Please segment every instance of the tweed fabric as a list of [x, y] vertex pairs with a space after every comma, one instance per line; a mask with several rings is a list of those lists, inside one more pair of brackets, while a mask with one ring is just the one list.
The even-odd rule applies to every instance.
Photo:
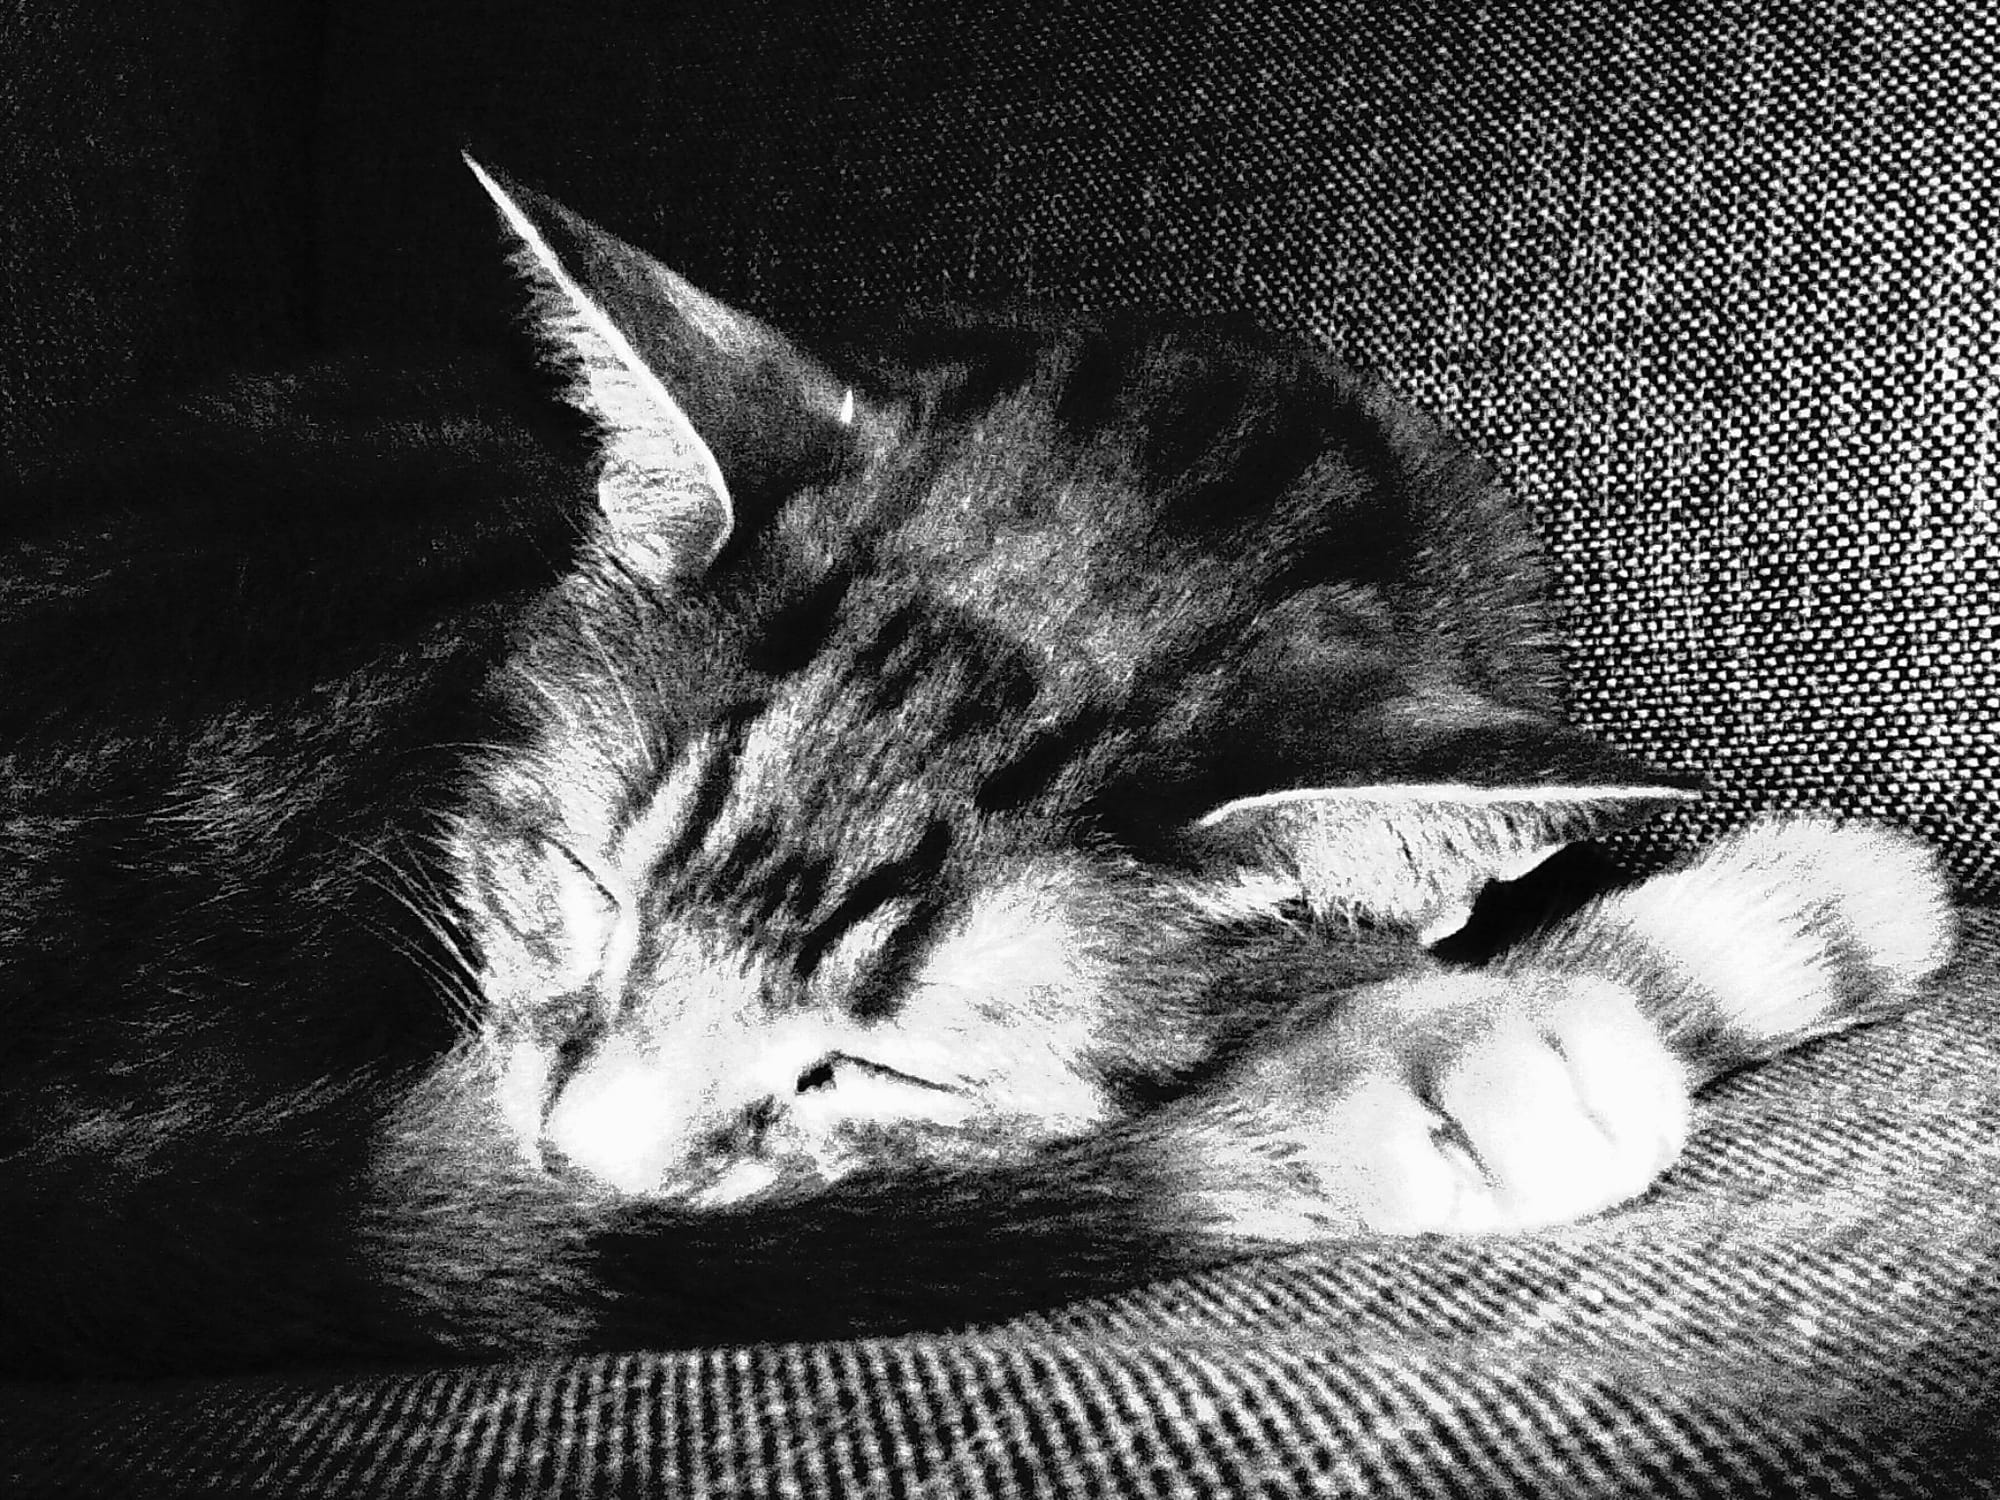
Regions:
[[1416, 0], [1047, 0], [1032, 6], [690, 6], [637, 26], [617, 6], [409, 6], [364, 0], [341, 8], [331, 42], [339, 135], [324, 156], [327, 303], [368, 328], [443, 327], [465, 304], [438, 290], [438, 246], [472, 257], [493, 239], [442, 141], [461, 139], [672, 260], [695, 279], [795, 326], [835, 321], [850, 306], [925, 296], [1030, 296], [1068, 306], [1161, 305], [1251, 316], [1311, 335], [1385, 376], [1498, 458], [1534, 511], [1556, 555], [1584, 721], [1660, 765], [1709, 775], [1717, 797], [1652, 829], [1635, 852], [1659, 855], [1770, 806], [1821, 806], [1894, 818], [1942, 841], [1968, 895], [2000, 896], [2000, 759], [1992, 729], [2000, 710], [2000, 495], [2000, 69], [2000, 4], [1954, 0], [1559, 0], [1528, 6], [1439, 6]]
[[1995, 432], [2000, 429], [2000, 4], [1993, 0], [1698, 0], [1671, 6], [1564, 0], [1534, 7], [1436, 7], [1413, 0], [1065, 0], [967, 13], [914, 1], [801, 10], [780, 0], [648, 9], [353, 0], [314, 25], [215, 0], [200, 25], [154, 0], [120, 0], [31, 25], [9, 12], [0, 51], [14, 60], [0, 140], [0, 414], [8, 453], [32, 447], [66, 408], [200, 361], [281, 346], [468, 331], [494, 235], [454, 156], [464, 140], [663, 253], [716, 290], [809, 329], [863, 302], [1012, 294], [1089, 308], [1138, 303], [1247, 314], [1310, 334], [1390, 379], [1500, 458], [1550, 537], [1572, 626], [1581, 718], [1650, 759], [1713, 778], [1716, 798], [1663, 820], [1637, 847], [1657, 855], [1768, 806], [1823, 806], [1893, 818], [1941, 841], [1968, 896], [2000, 896], [1993, 723], [2000, 700]]
[[0, 279], [0, 447], [30, 451], [69, 408], [201, 362], [305, 343], [467, 333], [492, 285], [493, 227], [455, 160], [465, 141], [669, 257], [713, 289], [808, 329], [865, 302], [1019, 295], [1086, 308], [1142, 303], [1248, 315], [1312, 335], [1391, 380], [1501, 460], [1553, 544], [1585, 722], [1663, 766], [1706, 773], [1718, 795], [1643, 834], [1634, 852], [1658, 856], [1769, 806], [1819, 806], [1894, 818], [1941, 842], [1968, 897], [2000, 897], [1996, 477], [2000, 371], [2000, 0], [1695, 0], [1670, 6], [1567, 0], [1531, 7], [1436, 7], [1417, 0], [1067, 0], [967, 12], [913, 0], [800, 9], [781, 0], [648, 8], [351, 0], [326, 14], [207, 0], [200, 20], [156, 0], [0, 16]]
[[519, 1368], [438, 1371], [331, 1382], [310, 1379], [11, 1390], [0, 1401], [0, 1493], [11, 1495], [629, 1495], [724, 1496], [1754, 1495], [1957, 1496], [2000, 1491], [2000, 940], [2000, 911], [1972, 913], [1964, 956], [1912, 1014], [1726, 1081], [1707, 1096], [1686, 1158], [1642, 1203], [1576, 1227], [1481, 1241], [1382, 1242], [1311, 1251], [1209, 1272], [960, 1337], [619, 1356]]

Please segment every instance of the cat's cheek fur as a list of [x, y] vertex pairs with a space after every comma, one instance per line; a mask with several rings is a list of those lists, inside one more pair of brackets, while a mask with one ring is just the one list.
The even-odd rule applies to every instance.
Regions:
[[1036, 861], [978, 894], [938, 941], [916, 974], [892, 1029], [897, 1050], [915, 1060], [930, 1055], [912, 1070], [957, 1079], [983, 1096], [993, 1114], [1041, 1121], [1038, 1134], [1049, 1137], [1081, 1131], [1105, 1122], [1111, 1110], [1101, 1084], [1100, 1059], [1133, 1051], [1130, 997], [1120, 991], [1119, 961], [1139, 969], [1139, 952], [1107, 953], [1103, 936], [1107, 912], [1118, 905], [1082, 862]]
[[618, 1192], [630, 1195], [665, 1195], [698, 1156], [703, 1123], [718, 1137], [727, 1133], [712, 1099], [700, 1090], [689, 1090], [685, 1069], [676, 1069], [627, 1035], [611, 1038], [567, 1081], [542, 1125], [542, 1150], [569, 1169]]
[[[1088, 934], [1110, 896], [1083, 863], [1032, 862], [979, 894], [947, 926], [888, 1015], [862, 1019], [836, 1002], [842, 978], [888, 935], [860, 923], [819, 967], [837, 994], [802, 1006], [784, 974], [704, 925], [663, 921], [649, 939], [646, 973], [623, 976], [624, 1001], [614, 1005], [600, 995], [587, 1010], [609, 1023], [582, 1047], [548, 1022], [565, 998], [511, 993], [504, 1009], [516, 1022], [487, 1036], [497, 1113], [517, 1139], [521, 1159], [622, 1194], [716, 1206], [763, 1194], [824, 1186], [858, 1169], [985, 1159], [1103, 1126], [1113, 1113], [1096, 1061], [1116, 1038], [1112, 960]], [[533, 978], [525, 971], [486, 974], [489, 985]], [[488, 936], [488, 952], [511, 952], [501, 933]], [[565, 1044], [579, 1055], [558, 1066]]]
[[541, 1141], [544, 1116], [557, 1062], [553, 1050], [523, 1036], [489, 1042], [493, 1097], [496, 1113], [524, 1163], [539, 1170], [547, 1164]]

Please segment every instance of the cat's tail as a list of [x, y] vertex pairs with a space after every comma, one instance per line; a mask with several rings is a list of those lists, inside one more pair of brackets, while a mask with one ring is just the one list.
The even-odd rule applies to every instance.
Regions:
[[1899, 1011], [1951, 954], [1957, 929], [1949, 884], [1932, 851], [1909, 835], [1881, 826], [1792, 818], [1757, 823], [1713, 845], [1690, 864], [1599, 898], [1502, 960], [1598, 972], [1633, 992], [1670, 1047], [1687, 1063], [1697, 1086], [1742, 1065], [1772, 1056], [1809, 1039]]

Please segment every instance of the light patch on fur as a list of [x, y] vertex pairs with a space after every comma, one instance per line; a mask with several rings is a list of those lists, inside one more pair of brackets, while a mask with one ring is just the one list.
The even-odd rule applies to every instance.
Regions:
[[1338, 803], [1358, 806], [1397, 807], [1448, 804], [1493, 808], [1519, 806], [1538, 807], [1567, 807], [1575, 804], [1627, 801], [1698, 800], [1699, 793], [1676, 788], [1655, 786], [1520, 786], [1486, 787], [1448, 783], [1414, 783], [1345, 787], [1292, 789], [1237, 799], [1216, 807], [1197, 821], [1199, 827], [1211, 827], [1242, 812], [1281, 805]]
[[1055, 893], [1029, 878], [982, 892], [936, 948], [919, 976], [919, 984], [967, 994], [1020, 993], [1039, 1009], [1066, 999], [1076, 988], [1085, 966], [1078, 936]]
[[493, 1085], [496, 1108], [509, 1137], [524, 1162], [537, 1169], [545, 1166], [541, 1142], [542, 1116], [548, 1093], [553, 1058], [548, 1049], [520, 1036], [495, 1046], [494, 1065], [498, 1071]]
[[550, 977], [558, 993], [576, 989], [601, 972], [621, 970], [636, 946], [637, 934], [624, 904], [572, 851], [545, 845], [546, 882], [543, 888], [541, 914], [551, 930], [561, 934], [562, 964]]
[[813, 977], [813, 988], [826, 993], [831, 1004], [839, 1005], [866, 962], [880, 951], [890, 937], [916, 911], [916, 902], [912, 898], [898, 897], [890, 900], [848, 928], [822, 957]]
[[1600, 832], [1607, 810], [1622, 803], [1689, 795], [1663, 788], [1628, 786], [1490, 788], [1452, 784], [1389, 785], [1287, 791], [1223, 804], [1196, 825], [1245, 862], [1296, 868], [1304, 895], [1321, 918], [1393, 923], [1434, 941], [1461, 927], [1477, 894], [1490, 881], [1517, 878], [1564, 843]]
[[892, 1067], [969, 1089], [1003, 1116], [1034, 1122], [1036, 1132], [1052, 1135], [1081, 1129], [1104, 1120], [1109, 1107], [1088, 1063], [1108, 1018], [1107, 970], [1068, 899], [1072, 877], [1059, 867], [1030, 869], [983, 892], [933, 948], [901, 1009], [883, 1029]]
[[1805, 1037], [1855, 1019], [1839, 1009], [1859, 990], [1878, 1006], [1899, 999], [1950, 955], [1954, 933], [1948, 888], [1929, 851], [1916, 841], [1882, 828], [1799, 820], [1756, 825], [1715, 845], [1693, 864], [1605, 899], [1604, 910], [1668, 957], [1712, 996], [1721, 1020], [1750, 1038], [1774, 1040]]
[[1531, 873], [1545, 863], [1562, 848], [1562, 844], [1546, 843], [1530, 849], [1519, 856], [1501, 863], [1494, 869], [1491, 879], [1503, 882], [1517, 881]]
[[1719, 1018], [1738, 1030], [1757, 1037], [1789, 1035], [1814, 1029], [1837, 998], [1824, 937], [1811, 932], [1812, 897], [1761, 881], [1745, 880], [1740, 872], [1699, 866], [1652, 880], [1606, 901], [1604, 906], [1638, 934], [1711, 999]]
[[1950, 887], [1934, 853], [1922, 842], [1889, 826], [1814, 819], [1793, 819], [1753, 827], [1719, 844], [1698, 865], [1716, 872], [1736, 871], [1790, 884], [1831, 903], [1885, 983], [1900, 989], [1913, 986], [1945, 963], [1956, 946], [1956, 919]]
[[[609, 436], [598, 494], [620, 557], [646, 578], [661, 579], [685, 570], [689, 560], [685, 545], [699, 537], [701, 551], [694, 566], [705, 566], [726, 543], [734, 525], [732, 500], [715, 458], [677, 402], [604, 309], [578, 285], [525, 209], [468, 153], [463, 158], [520, 244], [512, 260], [532, 290], [531, 319], [539, 334], [565, 356], [573, 375], [571, 398], [603, 424]], [[706, 327], [698, 307], [682, 309], [714, 343], [726, 343], [734, 331]]]
[[682, 1197], [689, 1208], [704, 1211], [725, 1208], [767, 1193], [782, 1184], [780, 1169], [771, 1161], [753, 1158], [742, 1158], [731, 1163], [715, 1178], [705, 1185], [689, 1189]]
[[637, 946], [636, 918], [630, 908], [599, 877], [563, 847], [548, 839], [487, 836], [475, 841], [459, 838], [460, 885], [470, 909], [484, 914], [478, 982], [483, 995], [510, 1017], [550, 999], [576, 993], [595, 982], [614, 985]]
[[1418, 942], [1426, 946], [1433, 946], [1463, 929], [1471, 917], [1471, 906], [1463, 903], [1455, 903], [1444, 906], [1433, 913], [1417, 931]]
[[721, 738], [712, 730], [690, 738], [650, 797], [644, 812], [626, 828], [617, 841], [615, 862], [628, 880], [637, 881], [650, 866], [659, 853], [683, 833], [696, 791], [720, 750]]
[[728, 791], [700, 847], [705, 854], [730, 849], [757, 819], [760, 794], [790, 786], [801, 747], [818, 743], [815, 726], [837, 720], [840, 709], [836, 669], [831, 662], [816, 663], [792, 690], [774, 697], [746, 729]]
[[1303, 898], [1303, 889], [1297, 878], [1274, 871], [1248, 866], [1236, 866], [1210, 880], [1175, 884], [1181, 899], [1201, 918], [1224, 926], [1270, 916], [1288, 902]]
[[610, 1037], [566, 1084], [548, 1115], [543, 1133], [550, 1146], [592, 1179], [624, 1194], [658, 1193], [688, 1154], [693, 1135], [687, 1094], [675, 1088], [671, 1066], [629, 1034]]
[[[643, 1002], [617, 1018], [562, 1084], [540, 1127], [549, 1146], [572, 1166], [619, 1192], [650, 1195], [696, 1184], [690, 1175], [713, 1150], [713, 1142], [762, 1101], [790, 1096], [801, 1072], [824, 1056], [827, 1046], [821, 1021], [810, 1015], [771, 1017], [763, 1003], [764, 976], [756, 965], [740, 961], [707, 934], [669, 934], [651, 972], [641, 977]], [[698, 1177], [713, 1176], [711, 1162]]]

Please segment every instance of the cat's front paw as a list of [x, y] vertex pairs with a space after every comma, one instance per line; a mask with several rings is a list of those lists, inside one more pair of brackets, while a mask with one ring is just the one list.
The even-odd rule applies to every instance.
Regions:
[[1319, 1199], [1321, 1225], [1343, 1222], [1387, 1233], [1468, 1233], [1531, 1228], [1577, 1219], [1640, 1195], [1676, 1160], [1687, 1136], [1690, 1114], [1688, 1077], [1624, 988], [1587, 976], [1524, 976], [1444, 971], [1362, 991], [1321, 1033], [1296, 1031], [1238, 1080], [1263, 1094], [1261, 1119], [1282, 1125], [1278, 1151], [1291, 1165], [1293, 1183]]

